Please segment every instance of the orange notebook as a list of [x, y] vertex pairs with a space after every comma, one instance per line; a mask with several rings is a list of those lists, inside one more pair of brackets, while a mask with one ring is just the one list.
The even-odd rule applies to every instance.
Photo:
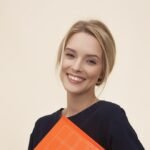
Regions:
[[41, 141], [35, 148], [34, 150], [104, 150], [104, 148], [97, 143], [83, 131], [77, 126], [67, 118], [64, 116], [63, 115], [60, 119], [54, 126]]

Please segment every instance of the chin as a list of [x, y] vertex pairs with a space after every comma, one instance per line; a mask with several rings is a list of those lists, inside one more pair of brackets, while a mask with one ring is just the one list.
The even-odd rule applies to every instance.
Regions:
[[80, 94], [84, 92], [84, 90], [82, 89], [77, 88], [79, 87], [73, 87], [69, 86], [71, 87], [67, 86], [67, 88], [65, 85], [64, 87], [67, 92], [67, 93], [74, 94]]

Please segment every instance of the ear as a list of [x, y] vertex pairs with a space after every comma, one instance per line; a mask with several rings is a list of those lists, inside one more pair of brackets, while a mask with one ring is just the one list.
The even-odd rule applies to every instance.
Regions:
[[99, 76], [98, 81], [97, 79], [96, 85], [100, 85], [103, 81], [104, 77], [103, 71], [102, 71]]
[[102, 79], [103, 78], [99, 77], [96, 83], [96, 85], [100, 85], [102, 80]]

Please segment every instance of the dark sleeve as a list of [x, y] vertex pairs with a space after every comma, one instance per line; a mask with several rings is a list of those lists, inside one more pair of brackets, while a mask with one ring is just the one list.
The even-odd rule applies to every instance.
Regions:
[[39, 142], [40, 138], [39, 135], [40, 137], [39, 130], [40, 132], [39, 128], [40, 130], [40, 124], [38, 120], [35, 124], [34, 128], [30, 136], [29, 145], [28, 146], [28, 150], [33, 150]]
[[56, 123], [59, 119], [58, 113], [53, 113], [53, 114], [45, 116], [42, 117], [37, 120], [35, 124], [34, 128], [30, 136], [29, 144], [28, 146], [28, 150], [33, 150], [37, 145], [44, 137], [51, 129]]
[[136, 133], [130, 124], [128, 120], [124, 110], [121, 108], [116, 112], [115, 111], [114, 115], [111, 120], [110, 131], [111, 138], [110, 139], [110, 144], [111, 150], [144, 150], [144, 148], [140, 142], [138, 138]]

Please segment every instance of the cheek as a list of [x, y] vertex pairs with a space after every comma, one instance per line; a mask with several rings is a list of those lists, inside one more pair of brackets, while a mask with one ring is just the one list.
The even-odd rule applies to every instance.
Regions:
[[69, 63], [67, 61], [63, 60], [60, 68], [60, 76], [61, 80], [62, 80], [66, 71], [69, 66]]
[[91, 82], [93, 82], [97, 83], [97, 82], [100, 77], [102, 73], [102, 72], [100, 68], [96, 68], [94, 69], [88, 70], [88, 76], [90, 80], [91, 78]]
[[61, 66], [61, 70], [60, 71], [61, 73], [64, 72], [67, 67], [67, 65], [66, 61], [63, 60]]
[[62, 61], [62, 67], [61, 65], [62, 70], [66, 69], [67, 68], [71, 65], [71, 61], [65, 59], [63, 60]]
[[65, 69], [64, 62], [62, 60], [62, 63], [60, 67], [60, 70], [59, 75], [61, 80], [62, 80], [64, 71]]

